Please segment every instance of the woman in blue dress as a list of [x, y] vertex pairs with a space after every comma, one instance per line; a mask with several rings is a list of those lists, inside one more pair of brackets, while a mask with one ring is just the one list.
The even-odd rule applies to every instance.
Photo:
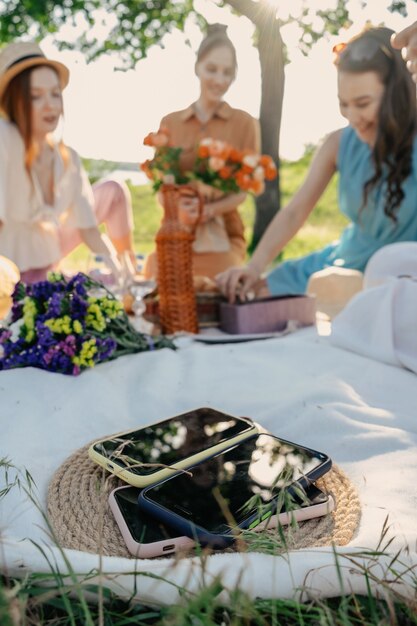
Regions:
[[335, 173], [339, 172], [339, 188], [338, 197], [340, 209], [352, 222], [343, 232], [339, 241], [302, 258], [283, 262], [270, 272], [265, 279], [268, 292], [273, 295], [304, 293], [311, 274], [330, 266], [342, 267], [363, 271], [370, 257], [382, 246], [399, 241], [417, 241], [417, 111], [415, 86], [399, 50], [394, 50], [389, 41], [394, 31], [381, 27], [368, 29], [337, 49], [338, 94], [341, 113], [348, 120], [348, 126], [329, 134], [316, 153], [305, 181], [290, 201], [273, 219], [248, 264], [242, 268], [233, 268], [217, 276], [218, 286], [232, 303], [237, 295], [243, 300], [249, 291], [258, 289], [262, 272], [303, 225]]

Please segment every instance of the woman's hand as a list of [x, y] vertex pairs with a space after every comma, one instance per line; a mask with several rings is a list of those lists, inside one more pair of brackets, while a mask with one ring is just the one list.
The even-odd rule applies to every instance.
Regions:
[[199, 219], [199, 201], [198, 197], [183, 195], [181, 195], [178, 200], [178, 216], [181, 223], [188, 226], [194, 226]]
[[114, 278], [115, 282], [119, 285], [123, 285], [124, 275], [122, 266], [118, 258], [117, 254], [106, 253], [101, 255], [104, 263], [111, 272]]
[[204, 204], [202, 214], [199, 222], [204, 224], [210, 221], [216, 217], [216, 214], [215, 209], [213, 203]]
[[115, 249], [112, 243], [106, 234], [101, 234], [97, 226], [85, 229], [80, 229], [80, 236], [84, 243], [89, 247], [91, 251], [102, 256], [105, 264], [111, 271], [117, 283], [121, 282], [123, 278], [123, 274], [122, 267]]
[[403, 48], [403, 56], [407, 62], [407, 66], [415, 83], [417, 80], [417, 20], [407, 28], [392, 36], [391, 42], [394, 48], [399, 49]]
[[243, 267], [233, 267], [219, 274], [215, 278], [216, 282], [219, 288], [228, 301], [233, 304], [237, 298], [242, 301], [246, 299], [249, 293], [255, 286], [259, 280], [261, 272], [249, 263], [249, 264]]

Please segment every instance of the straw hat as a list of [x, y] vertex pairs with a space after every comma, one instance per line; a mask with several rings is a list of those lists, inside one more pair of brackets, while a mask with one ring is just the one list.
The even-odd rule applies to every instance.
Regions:
[[69, 71], [67, 67], [61, 63], [53, 60], [47, 59], [38, 44], [34, 42], [18, 42], [20, 41], [9, 44], [0, 51], [0, 104], [1, 104], [5, 91], [13, 78], [26, 69], [32, 67], [41, 65], [50, 67], [56, 71], [60, 80], [61, 88], [64, 89], [69, 81]]
[[307, 285], [307, 293], [316, 297], [316, 305], [317, 311], [324, 313], [332, 319], [340, 312], [354, 295], [363, 289], [363, 275], [361, 271], [333, 266], [312, 274]]
[[11, 261], [5, 257], [0, 255], [0, 319], [5, 317], [12, 304], [12, 300], [11, 296], [13, 292], [14, 288], [20, 277], [19, 271], [16, 265]]

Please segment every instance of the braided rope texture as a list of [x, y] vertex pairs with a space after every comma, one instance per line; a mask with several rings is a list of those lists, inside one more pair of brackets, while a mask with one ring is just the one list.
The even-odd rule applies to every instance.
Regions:
[[[118, 556], [133, 558], [127, 548], [108, 504], [108, 496], [112, 490], [125, 484], [120, 479], [106, 471], [88, 458], [88, 445], [74, 452], [58, 469], [53, 476], [48, 489], [47, 504], [48, 517], [57, 541], [62, 547], [109, 556]], [[299, 549], [320, 546], [336, 545], [343, 546], [350, 542], [358, 528], [361, 510], [358, 494], [352, 484], [342, 470], [334, 465], [332, 469], [316, 483], [318, 487], [332, 495], [335, 501], [335, 508], [333, 512], [323, 517], [310, 520], [280, 530], [285, 536], [285, 549]], [[277, 533], [277, 530], [268, 529], [259, 534]]]

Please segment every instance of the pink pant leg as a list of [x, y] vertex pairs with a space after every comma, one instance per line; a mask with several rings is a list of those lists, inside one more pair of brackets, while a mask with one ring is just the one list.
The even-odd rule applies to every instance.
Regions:
[[52, 265], [42, 268], [32, 269], [21, 272], [20, 277], [21, 281], [27, 284], [31, 284], [36, 282], [43, 281], [47, 279], [47, 273], [53, 269]]
[[[127, 185], [111, 180], [93, 184], [94, 204], [93, 209], [99, 225], [104, 223], [111, 239], [119, 239], [129, 234], [133, 229], [133, 218], [130, 194]], [[64, 257], [82, 242], [78, 229], [62, 227], [60, 230], [60, 238], [62, 254]]]
[[127, 235], [132, 231], [134, 227], [130, 193], [125, 183], [120, 183], [112, 180], [108, 180], [94, 185], [93, 190], [95, 202], [95, 213], [99, 224], [105, 223], [109, 235], [111, 239], [119, 239]]

